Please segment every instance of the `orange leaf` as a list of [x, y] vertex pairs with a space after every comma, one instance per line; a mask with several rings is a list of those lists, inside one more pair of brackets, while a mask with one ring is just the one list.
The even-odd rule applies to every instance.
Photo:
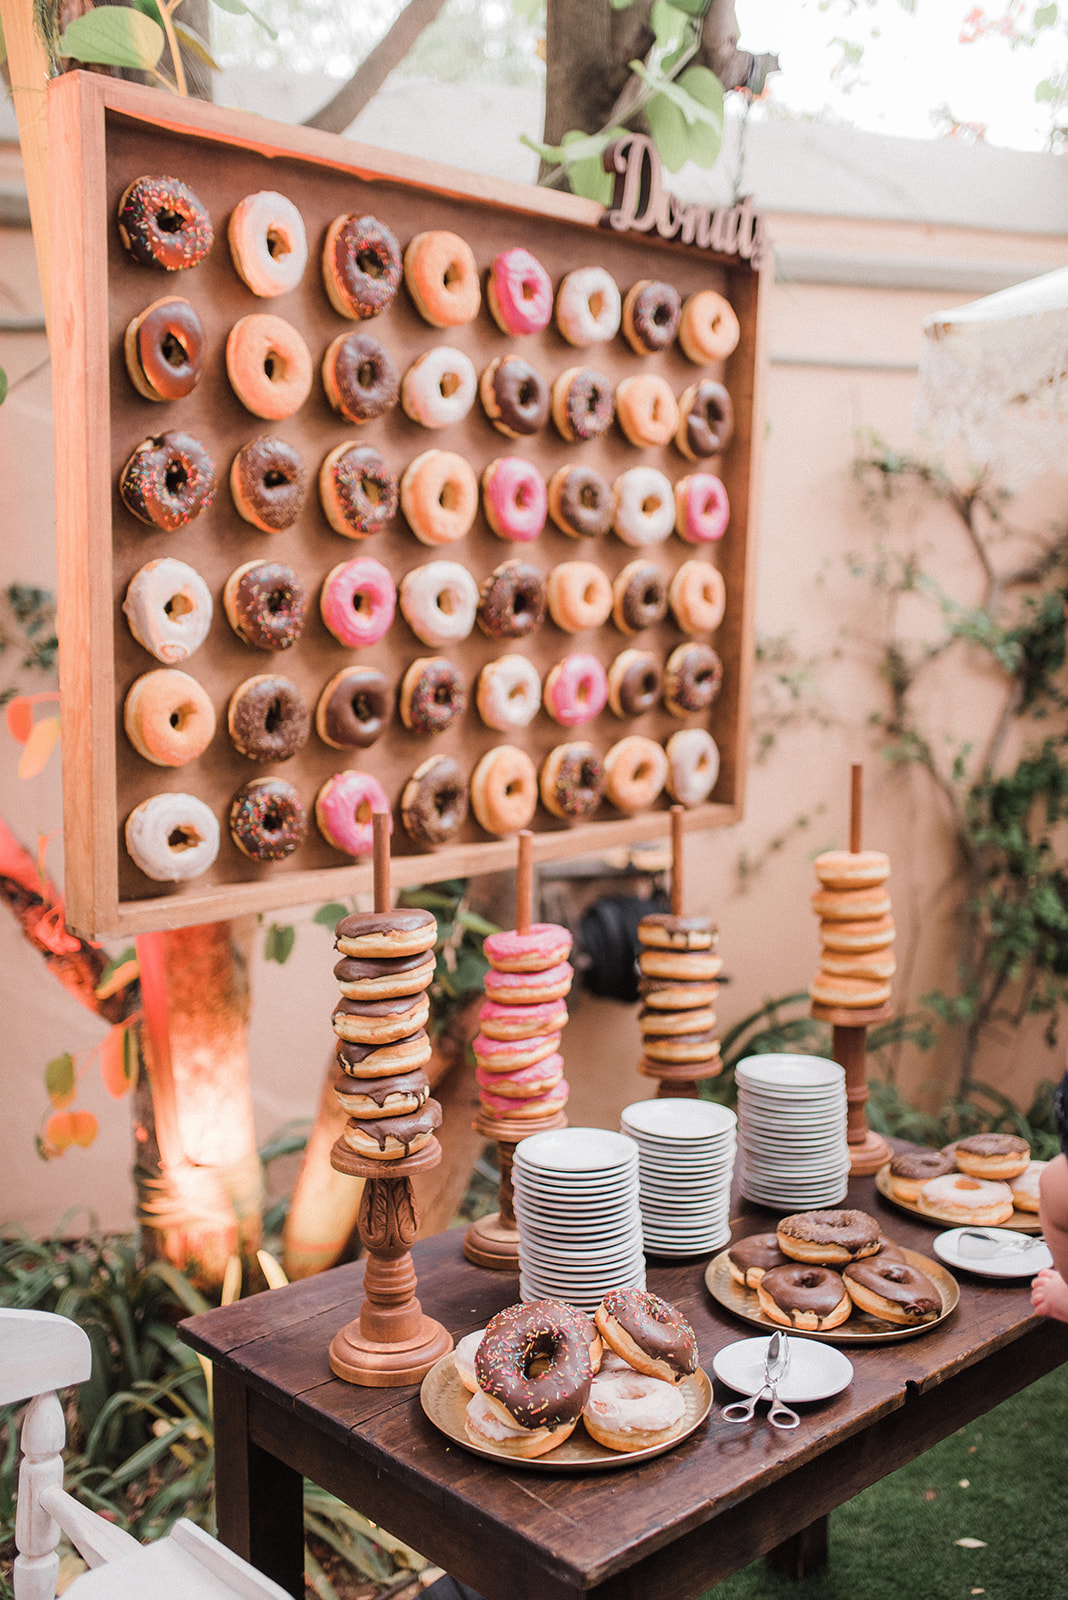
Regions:
[[94, 1114], [85, 1110], [68, 1113], [72, 1118], [73, 1126], [72, 1135], [73, 1141], [85, 1149], [94, 1142], [98, 1132], [98, 1121]]
[[18, 775], [20, 779], [31, 779], [40, 773], [46, 765], [49, 756], [59, 737], [60, 731], [60, 722], [58, 717], [45, 717], [34, 723], [25, 742], [23, 752], [18, 765]]
[[27, 696], [18, 696], [9, 701], [6, 708], [6, 720], [9, 733], [19, 744], [25, 744], [33, 728], [33, 701]]
[[118, 993], [124, 988], [135, 981], [138, 976], [139, 970], [136, 959], [130, 959], [115, 967], [108, 978], [94, 989], [94, 993], [97, 998], [106, 999]]
[[44, 1136], [46, 1143], [59, 1153], [64, 1150], [74, 1141], [74, 1113], [69, 1111], [58, 1111], [49, 1116], [45, 1125]]
[[109, 1095], [116, 1099], [122, 1098], [131, 1087], [126, 1068], [126, 1027], [119, 1023], [111, 1028], [100, 1045], [100, 1066], [102, 1081]]

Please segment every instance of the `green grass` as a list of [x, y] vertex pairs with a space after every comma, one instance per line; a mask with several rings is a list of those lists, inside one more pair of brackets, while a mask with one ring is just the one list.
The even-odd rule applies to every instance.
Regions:
[[[1068, 1364], [1028, 1388], [833, 1512], [830, 1521], [830, 1560], [828, 1568], [800, 1582], [777, 1576], [760, 1560], [716, 1587], [706, 1600], [951, 1600], [983, 1595], [986, 1600], [1064, 1600], [1068, 1593]], [[961, 1547], [960, 1539], [984, 1541], [981, 1548]]]

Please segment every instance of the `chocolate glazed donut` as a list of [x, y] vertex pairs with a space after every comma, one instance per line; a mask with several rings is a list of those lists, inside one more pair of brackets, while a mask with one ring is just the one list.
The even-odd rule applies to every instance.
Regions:
[[[933, 1320], [942, 1312], [942, 1301], [936, 1287], [923, 1272], [904, 1261], [886, 1260], [881, 1254], [851, 1263], [844, 1267], [842, 1275], [848, 1292], [861, 1309], [895, 1322], [921, 1323]], [[880, 1308], [879, 1300], [889, 1303]]]
[[[590, 1393], [592, 1370], [587, 1333], [573, 1313], [551, 1302], [534, 1302], [528, 1305], [508, 1308], [491, 1319], [475, 1356], [476, 1377], [480, 1388], [499, 1403], [516, 1423], [528, 1429], [561, 1426], [578, 1418]], [[536, 1378], [529, 1376], [535, 1361], [548, 1360], [548, 1368]]]
[[623, 716], [638, 717], [655, 707], [659, 702], [662, 686], [662, 670], [656, 657], [650, 652], [633, 652], [635, 659], [626, 664], [613, 687]]
[[538, 567], [513, 559], [498, 566], [481, 585], [477, 614], [478, 623], [483, 632], [494, 638], [520, 638], [532, 631], [543, 620], [546, 604], [546, 592], [544, 578]]
[[543, 427], [548, 417], [550, 400], [548, 386], [535, 368], [519, 357], [509, 356], [495, 360], [485, 375], [486, 389], [490, 404], [487, 408], [493, 422], [503, 431], [514, 436], [532, 435]]
[[383, 672], [371, 668], [351, 667], [342, 670], [327, 684], [319, 700], [316, 716], [317, 731], [324, 742], [338, 749], [367, 748], [378, 739], [389, 721], [392, 713], [392, 700], [389, 682]]
[[469, 805], [469, 788], [467, 779], [458, 763], [450, 757], [434, 756], [421, 764], [409, 778], [402, 793], [401, 814], [404, 827], [414, 843], [426, 849], [445, 843], [460, 828], [467, 817]]
[[846, 1295], [842, 1276], [829, 1268], [818, 1265], [777, 1266], [765, 1272], [757, 1288], [762, 1307], [766, 1299], [772, 1302], [789, 1322], [799, 1318], [815, 1318], [817, 1328], [834, 1315]]
[[725, 386], [706, 379], [696, 385], [684, 417], [685, 435], [692, 457], [707, 458], [723, 451], [729, 443], [734, 431], [734, 416], [731, 398]]
[[323, 361], [323, 380], [329, 402], [344, 418], [357, 423], [375, 419], [394, 407], [400, 393], [400, 378], [392, 357], [376, 338], [366, 332], [353, 332], [339, 336], [329, 346]]
[[159, 300], [131, 322], [126, 335], [126, 359], [134, 385], [149, 398], [166, 401], [184, 398], [193, 390], [202, 373], [205, 348], [205, 335], [200, 317], [189, 301], [176, 297]]
[[599, 537], [607, 534], [611, 525], [613, 506], [612, 487], [599, 473], [588, 467], [575, 466], [566, 468], [555, 474], [550, 485], [550, 510], [566, 531], [582, 537]]
[[307, 483], [302, 460], [295, 448], [285, 440], [261, 436], [242, 447], [235, 457], [231, 469], [231, 490], [239, 513], [247, 520], [266, 531], [282, 531], [292, 526], [299, 516], [306, 497]]
[[234, 691], [228, 707], [228, 728], [234, 748], [252, 760], [263, 763], [287, 760], [302, 748], [308, 737], [309, 719], [307, 707], [297, 686], [285, 677], [263, 673], [247, 680]]
[[672, 285], [658, 281], [644, 281], [627, 295], [624, 314], [629, 317], [637, 343], [643, 350], [652, 353], [667, 349], [675, 339], [681, 314], [681, 297]]
[[708, 645], [701, 643], [691, 643], [677, 647], [669, 656], [664, 676], [664, 702], [674, 715], [681, 715], [706, 709], [716, 697], [722, 684], [723, 668], [718, 654]]

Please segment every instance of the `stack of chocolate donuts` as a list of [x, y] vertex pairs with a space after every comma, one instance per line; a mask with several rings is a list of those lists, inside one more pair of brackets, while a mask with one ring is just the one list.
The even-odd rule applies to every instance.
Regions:
[[534, 923], [526, 931], [510, 930], [487, 936], [483, 950], [490, 964], [485, 981], [486, 999], [479, 1012], [480, 1031], [473, 1042], [482, 1112], [489, 1120], [527, 1121], [557, 1114], [566, 1105], [570, 1088], [563, 1076], [564, 1062], [559, 1050], [562, 1029], [568, 1017], [565, 999], [571, 988], [573, 969], [567, 958], [573, 941], [568, 930], [559, 925]]
[[723, 959], [716, 953], [717, 931], [707, 917], [652, 913], [642, 918], [638, 926], [641, 1006], [638, 1015], [643, 1052], [638, 1068], [645, 1076], [699, 1079], [715, 1075], [720, 1069], [720, 1045], [716, 1027], [715, 1002]]
[[892, 975], [897, 968], [891, 948], [896, 935], [886, 883], [890, 873], [890, 860], [882, 851], [827, 851], [816, 858], [815, 869], [821, 885], [811, 901], [820, 921], [821, 950], [819, 970], [808, 989], [813, 1002], [826, 1007], [861, 1009], [880, 1007], [890, 1000]]
[[404, 1159], [426, 1146], [441, 1121], [440, 1105], [431, 1097], [426, 1067], [432, 1052], [426, 1025], [429, 1013], [428, 989], [434, 977], [437, 924], [432, 912], [401, 908], [379, 913], [353, 914], [337, 923], [335, 945], [341, 957], [333, 969], [342, 994], [331, 1020], [338, 1039], [336, 1058], [340, 1071], [334, 1083], [335, 1097], [350, 1119], [341, 1137], [357, 1156], [385, 1162]]

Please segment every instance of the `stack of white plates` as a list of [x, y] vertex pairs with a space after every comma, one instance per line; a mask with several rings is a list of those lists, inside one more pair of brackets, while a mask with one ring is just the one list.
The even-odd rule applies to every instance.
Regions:
[[672, 1098], [637, 1102], [621, 1112], [622, 1131], [637, 1142], [639, 1157], [640, 1203], [646, 1254], [676, 1257], [710, 1253], [726, 1245], [730, 1237], [729, 1203], [736, 1144], [736, 1117], [732, 1111], [720, 1105], [695, 1099]]
[[753, 1201], [788, 1212], [838, 1205], [845, 1197], [850, 1168], [846, 1126], [845, 1072], [837, 1063], [820, 1057], [769, 1054], [747, 1058], [737, 1064], [739, 1161], [741, 1193]]
[[594, 1311], [607, 1291], [619, 1287], [646, 1287], [638, 1182], [638, 1151], [633, 1141], [620, 1134], [593, 1128], [572, 1127], [529, 1136], [516, 1147], [513, 1169], [513, 1197], [519, 1235], [520, 1296], [524, 1300], [561, 1297], [587, 1311]]

